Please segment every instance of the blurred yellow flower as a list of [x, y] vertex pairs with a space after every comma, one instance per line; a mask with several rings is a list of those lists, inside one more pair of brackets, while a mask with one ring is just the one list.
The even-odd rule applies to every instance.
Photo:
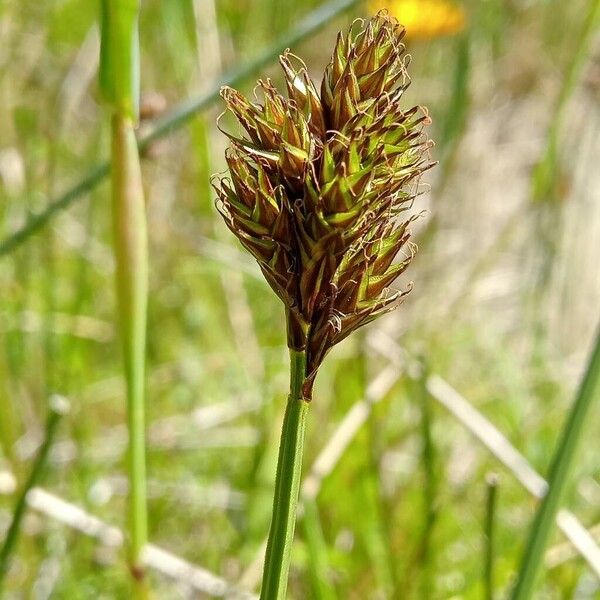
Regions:
[[458, 33], [464, 29], [466, 21], [466, 15], [463, 7], [448, 0], [369, 0], [368, 5], [370, 11], [375, 12], [384, 9], [399, 20], [401, 24], [406, 27], [406, 39], [429, 39]]

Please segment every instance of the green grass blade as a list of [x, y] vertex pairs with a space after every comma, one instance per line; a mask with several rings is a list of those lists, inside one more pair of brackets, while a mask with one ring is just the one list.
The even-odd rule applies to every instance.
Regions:
[[594, 349], [580, 387], [570, 412], [553, 459], [548, 480], [548, 490], [537, 512], [525, 549], [516, 585], [511, 596], [512, 600], [528, 600], [533, 597], [538, 576], [542, 568], [544, 553], [553, 530], [556, 518], [564, 492], [568, 484], [575, 462], [577, 447], [580, 441], [592, 402], [600, 397], [600, 330], [596, 337]]
[[[366, 469], [357, 492], [362, 511], [360, 522], [362, 535], [375, 576], [378, 588], [385, 598], [394, 598], [397, 594], [394, 570], [394, 558], [390, 546], [390, 527], [383, 506], [379, 478], [379, 472], [371, 459], [371, 464]], [[367, 424], [367, 428], [372, 423], [371, 419]], [[368, 431], [369, 438], [374, 434]]]
[[[245, 65], [228, 73], [205, 92], [197, 97], [182, 102], [166, 115], [158, 119], [152, 129], [138, 141], [139, 151], [144, 150], [153, 142], [170, 134], [187, 124], [196, 114], [206, 108], [218, 99], [221, 85], [236, 86], [273, 61], [288, 47], [296, 45], [324, 27], [333, 19], [354, 7], [361, 0], [335, 0], [320, 7], [310, 13], [290, 32], [283, 36], [256, 58]], [[0, 257], [7, 255], [46, 225], [60, 212], [68, 208], [85, 194], [94, 188], [109, 174], [110, 166], [108, 161], [97, 166], [83, 179], [57, 199], [51, 200], [42, 212], [28, 220], [26, 224], [0, 242]]]
[[17, 500], [10, 525], [0, 552], [0, 594], [1, 594], [3, 582], [8, 568], [10, 559], [16, 546], [23, 518], [25, 514], [27, 495], [32, 488], [37, 484], [43, 475], [50, 450], [54, 441], [61, 419], [68, 411], [69, 407], [67, 401], [58, 395], [50, 399], [49, 408], [49, 414], [46, 422], [44, 439], [28, 477], [24, 484]]
[[494, 560], [495, 538], [496, 518], [498, 478], [496, 474], [490, 473], [486, 479], [486, 501], [485, 524], [484, 585], [484, 594], [485, 600], [493, 600], [494, 596]]
[[534, 169], [532, 179], [532, 196], [534, 201], [541, 201], [545, 199], [552, 199], [555, 192], [557, 177], [558, 146], [560, 129], [563, 123], [566, 106], [576, 87], [581, 72], [587, 58], [589, 47], [596, 29], [600, 20], [600, 0], [591, 0], [585, 17], [582, 30], [579, 36], [575, 51], [566, 70], [565, 78], [555, 107], [554, 113], [547, 136], [547, 142], [542, 156]]
[[312, 594], [315, 600], [336, 600], [337, 597], [335, 589], [329, 579], [328, 568], [328, 557], [327, 546], [322, 530], [318, 507], [315, 499], [304, 497], [303, 502], [304, 513], [303, 514], [302, 527], [308, 551], [308, 568], [312, 589]]
[[18, 230], [0, 242], [0, 257], [8, 255], [34, 234], [40, 230], [62, 211], [68, 208], [76, 201], [95, 188], [110, 172], [110, 166], [109, 161], [99, 165], [89, 172], [87, 176], [56, 200], [50, 202], [48, 206], [41, 212], [30, 217], [22, 228]]
[[441, 159], [443, 165], [452, 160], [451, 156], [456, 147], [465, 128], [468, 112], [470, 108], [469, 85], [471, 67], [470, 44], [470, 37], [466, 32], [456, 41], [455, 54], [455, 66], [453, 76], [452, 89], [447, 111], [445, 115], [440, 134], [439, 143]]
[[428, 374], [427, 363], [421, 360], [421, 374], [417, 383], [421, 412], [421, 424], [423, 480], [423, 538], [421, 542], [422, 552], [422, 598], [429, 598], [434, 597], [435, 588], [434, 584], [435, 562], [435, 548], [432, 540], [434, 529], [437, 519], [437, 479], [435, 466], [436, 452], [432, 432], [431, 400], [426, 385]]

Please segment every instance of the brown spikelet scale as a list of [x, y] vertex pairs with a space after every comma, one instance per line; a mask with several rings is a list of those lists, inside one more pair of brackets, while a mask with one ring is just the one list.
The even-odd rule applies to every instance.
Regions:
[[403, 217], [417, 195], [420, 175], [434, 164], [429, 159], [430, 142], [422, 130], [430, 121], [423, 107], [402, 108], [400, 100], [409, 83], [402, 40], [405, 29], [383, 11], [366, 22], [357, 21], [346, 36], [340, 33], [318, 93], [303, 62], [288, 51], [280, 59], [287, 89], [287, 98], [280, 94], [269, 80], [257, 82], [261, 103], [252, 103], [234, 89], [223, 87], [221, 96], [246, 133], [241, 137], [228, 134], [231, 144], [226, 154], [230, 177], [220, 176], [214, 185], [218, 195], [217, 206], [229, 228], [258, 262], [267, 281], [285, 305], [288, 324], [288, 343], [291, 349], [307, 352], [305, 395], [310, 400], [313, 380], [326, 353], [354, 330], [396, 307], [407, 291], [390, 291], [393, 281], [408, 267], [416, 249], [410, 241], [409, 225], [415, 217]]

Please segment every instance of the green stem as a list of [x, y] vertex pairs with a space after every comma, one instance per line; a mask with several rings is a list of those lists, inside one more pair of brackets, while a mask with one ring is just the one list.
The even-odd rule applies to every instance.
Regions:
[[568, 484], [575, 461], [576, 452], [592, 402], [600, 396], [600, 330], [597, 335], [594, 348], [585, 374], [567, 420], [559, 443], [554, 455], [548, 479], [549, 488], [537, 512], [523, 556], [516, 585], [511, 596], [512, 600], [529, 600], [533, 595], [538, 576], [543, 564], [543, 556], [555, 523], [556, 518], [565, 489]]
[[291, 367], [290, 390], [282, 430], [276, 476], [272, 519], [267, 547], [260, 600], [285, 600], [286, 591], [300, 485], [306, 421], [309, 405], [309, 401], [303, 397], [302, 388], [306, 372], [306, 352], [290, 350]]
[[532, 180], [532, 196], [535, 201], [542, 201], [554, 194], [557, 177], [557, 162], [559, 151], [559, 135], [564, 121], [565, 113], [568, 102], [576, 88], [580, 74], [588, 56], [589, 47], [596, 29], [600, 16], [600, 0], [590, 0], [584, 19], [581, 31], [577, 34], [577, 43], [574, 47], [575, 51], [565, 71], [565, 76], [549, 127], [545, 149], [540, 160], [534, 168]]
[[132, 119], [116, 114], [112, 121], [112, 146], [113, 220], [117, 291], [127, 393], [127, 411], [129, 435], [128, 464], [130, 486], [129, 499], [129, 558], [131, 571], [137, 581], [142, 579], [141, 552], [147, 540], [147, 522], [144, 408], [145, 347], [148, 279], [148, 257], [145, 208], [138, 152]]
[[1, 594], [4, 579], [10, 560], [16, 544], [25, 512], [28, 493], [39, 481], [45, 469], [49, 452], [51, 448], [61, 419], [68, 411], [68, 404], [65, 399], [59, 396], [54, 396], [50, 401], [50, 411], [46, 423], [45, 436], [29, 475], [23, 486], [16, 503], [11, 522], [3, 545], [0, 551], [0, 592]]
[[305, 495], [302, 500], [302, 503], [304, 511], [302, 520], [304, 537], [306, 541], [308, 551], [309, 571], [312, 587], [312, 594], [315, 600], [335, 600], [337, 597], [335, 590], [329, 579], [329, 565], [327, 547], [322, 528], [316, 499]]
[[432, 432], [431, 400], [426, 385], [428, 375], [427, 364], [421, 359], [421, 374], [418, 384], [421, 403], [421, 421], [423, 480], [423, 507], [424, 515], [422, 546], [422, 597], [429, 600], [434, 594], [434, 585], [435, 555], [432, 539], [437, 518], [436, 498], [437, 494], [437, 481], [435, 469], [435, 449]]
[[484, 583], [485, 595], [485, 600], [493, 600], [494, 594], [494, 564], [495, 532], [496, 516], [498, 481], [498, 476], [494, 474], [489, 474], [486, 480], [487, 487], [486, 500], [485, 527]]

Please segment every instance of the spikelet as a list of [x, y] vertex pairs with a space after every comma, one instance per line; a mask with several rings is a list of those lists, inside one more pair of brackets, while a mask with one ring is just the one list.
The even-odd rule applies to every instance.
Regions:
[[399, 102], [409, 83], [402, 41], [404, 29], [383, 11], [365, 23], [358, 21], [359, 29], [338, 37], [331, 61], [326, 68], [319, 93], [309, 77], [304, 63], [288, 51], [280, 58], [287, 87], [287, 98], [277, 91], [270, 80], [257, 82], [262, 102], [252, 103], [237, 91], [225, 86], [220, 94], [245, 131], [244, 138], [228, 134], [230, 146], [225, 153], [231, 177], [220, 176], [214, 184], [218, 195], [217, 206], [229, 228], [257, 261], [268, 283], [286, 306], [289, 348], [307, 353], [305, 395], [309, 400], [316, 371], [329, 350], [356, 329], [397, 306], [399, 300], [407, 291], [390, 291], [390, 285], [407, 267], [414, 253], [409, 230], [411, 219], [402, 214], [412, 206], [421, 173], [433, 165], [429, 159], [430, 141], [424, 136], [423, 127], [430, 122], [425, 110], [417, 106], [404, 111]]

